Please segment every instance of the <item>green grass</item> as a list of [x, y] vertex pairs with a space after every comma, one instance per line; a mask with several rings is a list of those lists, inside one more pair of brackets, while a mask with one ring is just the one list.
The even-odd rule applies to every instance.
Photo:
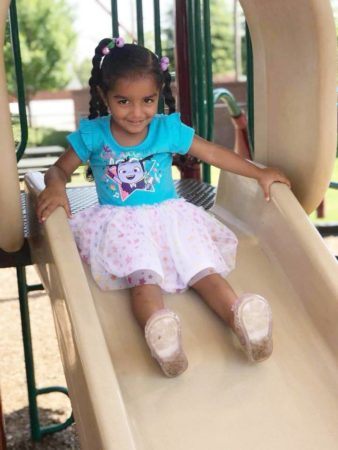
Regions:
[[[58, 145], [67, 148], [68, 144], [66, 138], [66, 136], [71, 132], [66, 130], [64, 131], [57, 130], [50, 128], [41, 127], [39, 128], [28, 128], [28, 138], [27, 147]], [[21, 131], [19, 123], [16, 122], [12, 124], [14, 139], [16, 143], [19, 143], [21, 139]]]

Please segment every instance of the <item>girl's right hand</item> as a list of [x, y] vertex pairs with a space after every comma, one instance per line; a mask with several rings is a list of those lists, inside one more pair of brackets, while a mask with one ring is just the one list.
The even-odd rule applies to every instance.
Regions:
[[68, 198], [66, 192], [65, 187], [57, 186], [48, 186], [42, 191], [38, 197], [37, 201], [36, 212], [39, 222], [43, 223], [57, 207], [62, 206], [65, 210], [68, 218], [72, 218], [71, 210]]
[[82, 161], [71, 147], [65, 153], [61, 155], [54, 165], [49, 168], [45, 175], [46, 188], [39, 194], [37, 201], [36, 211], [39, 222], [43, 223], [57, 207], [62, 206], [65, 210], [68, 218], [72, 218], [71, 210], [65, 187], [72, 173], [78, 168]]

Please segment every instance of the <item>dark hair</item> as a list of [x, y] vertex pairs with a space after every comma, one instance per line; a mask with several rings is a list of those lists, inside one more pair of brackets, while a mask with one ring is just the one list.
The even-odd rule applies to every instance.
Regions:
[[97, 88], [99, 87], [104, 94], [113, 88], [117, 80], [121, 78], [149, 75], [153, 76], [157, 86], [161, 89], [164, 100], [169, 110], [169, 114], [175, 111], [175, 101], [170, 87], [171, 77], [168, 70], [164, 71], [161, 70], [159, 58], [151, 51], [141, 46], [134, 44], [126, 44], [122, 47], [116, 47], [112, 48], [102, 61], [103, 55], [102, 51], [111, 41], [110, 37], [100, 41], [95, 50], [95, 54], [92, 60], [92, 70], [89, 82], [91, 98], [88, 118], [93, 119], [99, 116], [108, 115], [108, 111], [106, 106], [101, 98]]
[[[136, 44], [126, 44], [122, 47], [115, 47], [111, 49], [107, 55], [103, 57], [103, 49], [112, 42], [112, 38], [106, 38], [101, 40], [95, 50], [95, 54], [92, 60], [92, 67], [91, 76], [89, 80], [90, 92], [89, 112], [88, 119], [94, 119], [97, 117], [108, 115], [108, 110], [106, 105], [100, 95], [98, 88], [105, 94], [112, 90], [116, 82], [121, 78], [142, 76], [149, 75], [153, 76], [158, 88], [162, 91], [162, 95], [165, 103], [168, 107], [168, 114], [175, 112], [175, 102], [170, 85], [171, 83], [171, 76], [168, 70], [162, 71], [159, 58], [152, 52], [148, 49]], [[87, 178], [92, 178], [90, 166], [87, 170]]]

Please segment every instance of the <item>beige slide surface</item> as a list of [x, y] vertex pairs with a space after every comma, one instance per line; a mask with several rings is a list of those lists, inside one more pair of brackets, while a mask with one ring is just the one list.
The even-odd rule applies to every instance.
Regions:
[[3, 53], [3, 49], [6, 21], [10, 0], [2, 0], [0, 3], [0, 131], [0, 213], [0, 249], [10, 252], [19, 250], [23, 243], [23, 221], [21, 213], [20, 194], [19, 180], [15, 152], [15, 148], [10, 115], [4, 63]]
[[255, 110], [254, 114], [255, 134], [255, 160], [265, 165], [281, 167], [291, 179], [294, 192], [299, 202], [308, 213], [312, 212], [322, 200], [330, 181], [336, 154], [336, 81], [337, 65], [336, 51], [337, 45], [335, 27], [330, 0], [240, 0], [249, 26], [253, 47], [254, 75], [254, 98]]
[[[97, 288], [88, 271], [80, 261], [64, 211], [60, 208], [49, 218], [44, 226], [36, 228], [31, 244], [34, 258], [44, 282], [50, 292], [64, 365], [82, 448], [90, 450], [113, 449], [172, 450], [201, 449], [263, 450], [336, 449], [338, 440], [338, 329], [336, 325], [338, 314], [338, 265], [287, 186], [274, 185], [272, 202], [266, 203], [256, 182], [241, 177], [222, 174], [217, 202], [212, 212], [240, 237], [237, 266], [229, 279], [238, 292], [258, 292], [270, 300], [274, 315], [274, 353], [268, 361], [255, 365], [247, 362], [242, 352], [233, 345], [231, 331], [192, 293], [166, 296], [166, 301], [182, 318], [184, 343], [189, 360], [188, 371], [176, 379], [166, 379], [148, 353], [141, 331], [131, 315], [127, 292], [103, 293]], [[32, 193], [39, 185], [34, 176], [27, 180]]]

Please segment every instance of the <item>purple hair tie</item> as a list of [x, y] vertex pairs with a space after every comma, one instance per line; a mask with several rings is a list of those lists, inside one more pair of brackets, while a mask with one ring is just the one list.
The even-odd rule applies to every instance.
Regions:
[[122, 48], [125, 44], [125, 42], [123, 38], [122, 37], [118, 37], [116, 38], [112, 38], [111, 42], [106, 46], [102, 48], [101, 52], [103, 56], [100, 62], [100, 69], [102, 66], [102, 64], [105, 56], [109, 54], [111, 49], [115, 47]]
[[116, 47], [121, 48], [125, 45], [125, 42], [123, 38], [122, 37], [118, 37], [115, 39], [115, 43]]
[[163, 72], [167, 70], [169, 66], [170, 61], [168, 57], [167, 56], [163, 56], [160, 60], [160, 65], [161, 69]]

